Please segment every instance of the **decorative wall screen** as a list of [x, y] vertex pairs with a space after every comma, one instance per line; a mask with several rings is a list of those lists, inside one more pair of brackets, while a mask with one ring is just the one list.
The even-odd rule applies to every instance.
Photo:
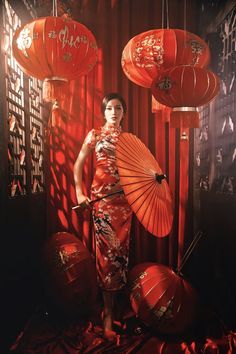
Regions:
[[44, 128], [42, 114], [42, 83], [38, 80], [34, 78], [30, 78], [23, 73], [17, 64], [12, 54], [12, 49], [11, 45], [13, 36], [16, 29], [22, 24], [16, 13], [7, 0], [5, 0], [3, 7], [3, 18], [4, 40], [6, 84], [6, 101], [7, 105], [6, 110], [7, 114], [8, 140], [9, 184], [8, 182], [9, 189], [8, 193], [9, 197], [15, 197], [25, 195], [29, 193], [38, 193], [44, 191], [44, 174], [43, 170], [44, 148]]
[[29, 98], [30, 112], [29, 110], [30, 118], [30, 130], [31, 160], [31, 191], [34, 193], [43, 191], [44, 182], [43, 165], [44, 154], [43, 149], [43, 126], [41, 116], [42, 89], [41, 81], [34, 78], [29, 78]]
[[[236, 194], [236, 92], [236, 7], [234, 7], [218, 25], [216, 34], [209, 39], [209, 45], [213, 48], [212, 53], [212, 57], [217, 58], [216, 64], [213, 70], [218, 74], [221, 79], [221, 91], [215, 101], [201, 110], [201, 129], [195, 131], [195, 174], [196, 188], [219, 193]], [[218, 45], [215, 47], [213, 41], [217, 41]], [[219, 53], [219, 46], [221, 49]]]

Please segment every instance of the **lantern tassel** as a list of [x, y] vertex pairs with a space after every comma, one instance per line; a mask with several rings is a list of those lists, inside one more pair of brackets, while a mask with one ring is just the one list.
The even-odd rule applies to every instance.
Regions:
[[50, 122], [51, 127], [60, 127], [62, 123], [66, 118], [66, 114], [64, 110], [60, 107], [58, 101], [56, 100], [53, 104], [51, 113]]
[[51, 77], [53, 78], [48, 78], [44, 80], [43, 85], [43, 99], [47, 102], [54, 102], [55, 100], [60, 101], [65, 100], [65, 99], [68, 95], [69, 87], [68, 80], [55, 77]]
[[170, 127], [177, 128], [183, 127], [184, 128], [198, 128], [199, 126], [199, 112], [198, 112], [196, 107], [175, 107], [170, 114]]

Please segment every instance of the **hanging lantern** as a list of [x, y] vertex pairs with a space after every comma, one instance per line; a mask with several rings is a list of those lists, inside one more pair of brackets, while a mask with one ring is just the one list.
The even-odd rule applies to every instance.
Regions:
[[151, 88], [152, 93], [159, 102], [172, 108], [172, 111], [170, 115], [170, 125], [173, 127], [199, 127], [199, 115], [197, 107], [202, 106], [210, 102], [218, 94], [220, 87], [220, 81], [217, 75], [210, 71], [203, 68], [181, 65], [163, 71], [154, 79]]
[[175, 334], [183, 332], [189, 328], [194, 322], [197, 311], [197, 296], [195, 291], [191, 285], [182, 277], [168, 267], [164, 265], [153, 263], [141, 263], [132, 268], [129, 275], [130, 299], [132, 308], [136, 315], [147, 325], [160, 332], [167, 334]]
[[192, 33], [181, 29], [153, 29], [137, 35], [128, 42], [122, 52], [121, 64], [124, 72], [127, 77], [136, 84], [145, 87], [150, 88], [153, 80], [162, 70], [178, 65], [190, 65], [196, 67], [206, 67], [210, 60], [210, 51], [208, 46], [203, 39]]
[[83, 25], [67, 17], [61, 17], [51, 16], [34, 20], [24, 25], [16, 31], [13, 37], [13, 54], [22, 70], [28, 75], [44, 81], [43, 84], [43, 98], [47, 101], [54, 102], [57, 98], [57, 101], [63, 100], [67, 94], [69, 80], [73, 80], [88, 73], [94, 66], [97, 60], [97, 46], [96, 41], [92, 33]]

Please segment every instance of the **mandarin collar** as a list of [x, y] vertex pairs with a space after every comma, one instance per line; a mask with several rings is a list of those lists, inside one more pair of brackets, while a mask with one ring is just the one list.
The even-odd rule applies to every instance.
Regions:
[[122, 129], [121, 126], [116, 127], [115, 125], [111, 124], [105, 124], [105, 125], [101, 127], [101, 131], [107, 133], [105, 134], [114, 133], [121, 133]]

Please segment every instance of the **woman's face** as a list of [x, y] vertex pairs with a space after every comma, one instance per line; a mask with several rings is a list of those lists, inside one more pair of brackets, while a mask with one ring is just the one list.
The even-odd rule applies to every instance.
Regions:
[[105, 117], [106, 123], [114, 125], [117, 127], [119, 127], [124, 114], [123, 106], [122, 106], [121, 102], [117, 99], [112, 99], [107, 103], [104, 114], [105, 114]]

